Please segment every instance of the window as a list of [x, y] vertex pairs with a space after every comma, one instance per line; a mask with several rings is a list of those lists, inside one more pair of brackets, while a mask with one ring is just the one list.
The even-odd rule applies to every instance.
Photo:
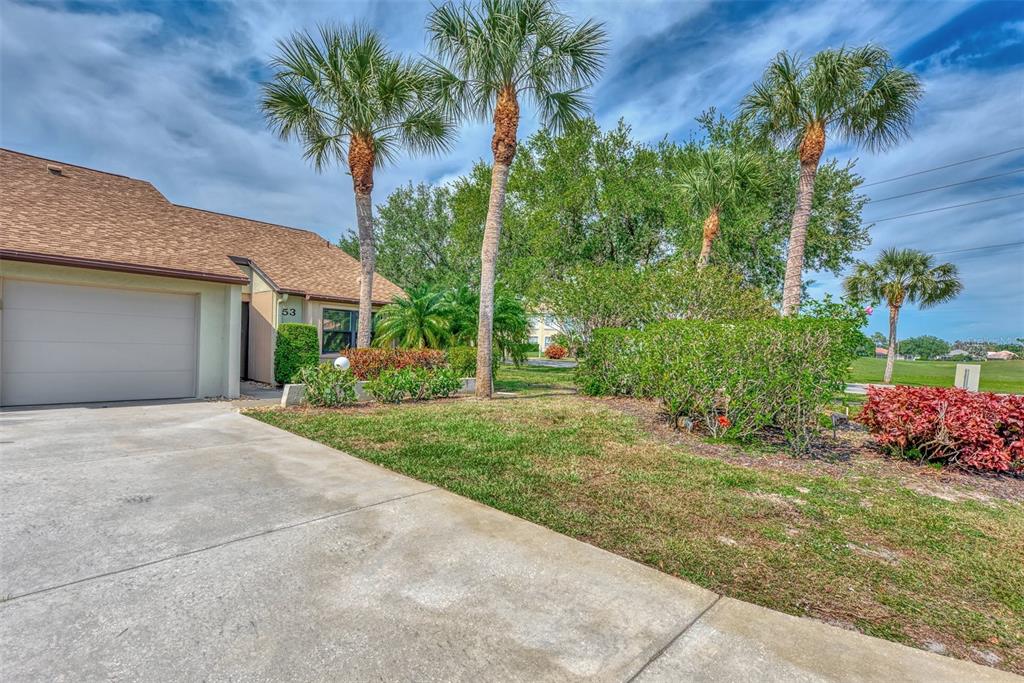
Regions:
[[532, 344], [538, 344], [538, 336], [530, 336], [529, 339], [529, 343]]
[[354, 347], [356, 343], [356, 337], [358, 326], [358, 311], [331, 309], [324, 308], [322, 314], [322, 354], [336, 353], [344, 349]]

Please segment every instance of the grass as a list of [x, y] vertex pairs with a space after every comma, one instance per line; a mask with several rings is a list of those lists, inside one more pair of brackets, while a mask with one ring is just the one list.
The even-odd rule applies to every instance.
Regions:
[[953, 655], [980, 660], [981, 653], [995, 653], [1002, 668], [1024, 673], [1024, 510], [1020, 504], [997, 499], [948, 500], [910, 490], [897, 478], [866, 469], [841, 474], [749, 466], [696, 454], [651, 436], [639, 421], [604, 402], [566, 395], [572, 372], [556, 368], [501, 368], [498, 389], [522, 391], [523, 397], [485, 402], [460, 400], [329, 411], [273, 410], [248, 413], [254, 417], [545, 526], [725, 594], [793, 614], [818, 617], [877, 636], [919, 646], [939, 642]]
[[[956, 361], [895, 361], [893, 383], [898, 384], [920, 386], [953, 386]], [[1001, 393], [1024, 393], [1024, 360], [1013, 360], [1009, 361], [981, 361], [980, 390]], [[881, 383], [886, 362], [884, 358], [857, 358], [851, 368], [852, 373], [850, 381], [858, 383]]]

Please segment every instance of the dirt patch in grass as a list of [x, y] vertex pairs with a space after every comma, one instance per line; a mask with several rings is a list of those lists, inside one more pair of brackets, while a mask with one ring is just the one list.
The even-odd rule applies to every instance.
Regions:
[[843, 477], [863, 475], [896, 477], [905, 487], [918, 493], [954, 502], [969, 500], [984, 502], [995, 499], [1024, 502], [1024, 478], [1002, 475], [938, 468], [891, 456], [877, 447], [869, 434], [857, 429], [837, 430], [836, 439], [826, 433], [818, 444], [818, 457], [794, 458], [781, 449], [773, 449], [771, 444], [761, 444], [755, 449], [744, 449], [730, 443], [714, 443], [701, 436], [674, 429], [655, 402], [622, 397], [610, 398], [584, 397], [586, 401], [595, 402], [637, 419], [649, 435], [659, 441], [682, 447], [696, 454], [752, 467], [812, 475]]

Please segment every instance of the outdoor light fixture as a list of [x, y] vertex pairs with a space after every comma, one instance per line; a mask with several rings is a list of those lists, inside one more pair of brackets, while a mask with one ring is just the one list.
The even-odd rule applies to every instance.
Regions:
[[349, 370], [350, 364], [348, 357], [340, 356], [334, 360], [334, 366], [343, 372]]

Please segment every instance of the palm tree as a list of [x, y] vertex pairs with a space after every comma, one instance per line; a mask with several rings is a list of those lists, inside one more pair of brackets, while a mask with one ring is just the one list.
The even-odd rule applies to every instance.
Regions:
[[[494, 343], [500, 355], [519, 359], [522, 354], [521, 348], [528, 338], [528, 320], [524, 306], [517, 297], [506, 290], [497, 288], [494, 297], [493, 334]], [[458, 345], [471, 345], [476, 339], [474, 327], [479, 315], [479, 296], [466, 285], [447, 291], [443, 298], [452, 343]]]
[[440, 84], [439, 95], [448, 110], [485, 120], [491, 116], [494, 126], [492, 141], [493, 161], [489, 202], [481, 253], [481, 275], [477, 343], [478, 353], [476, 391], [479, 398], [490, 398], [492, 391], [492, 340], [496, 267], [508, 175], [516, 150], [521, 98], [529, 99], [538, 107], [542, 124], [557, 130], [580, 118], [588, 110], [582, 94], [600, 71], [605, 52], [606, 34], [601, 25], [589, 20], [577, 25], [557, 10], [553, 0], [483, 0], [478, 7], [448, 2], [434, 9], [428, 19], [428, 29], [437, 59], [433, 65]]
[[889, 328], [887, 360], [883, 382], [891, 383], [897, 346], [897, 327], [900, 308], [907, 302], [917, 303], [920, 308], [926, 308], [952, 300], [962, 291], [963, 285], [959, 279], [957, 266], [950, 263], [935, 265], [933, 256], [918, 250], [889, 248], [883, 251], [875, 263], [859, 262], [855, 265], [853, 273], [844, 280], [844, 290], [854, 300], [878, 303], [885, 299], [889, 308]]
[[805, 243], [811, 213], [815, 178], [828, 135], [836, 134], [842, 139], [873, 151], [887, 150], [909, 136], [909, 127], [923, 90], [917, 75], [893, 66], [889, 52], [880, 47], [868, 45], [860, 48], [824, 50], [807, 62], [782, 51], [767, 68], [762, 79], [743, 100], [741, 107], [744, 116], [754, 121], [760, 130], [776, 139], [792, 142], [799, 155], [800, 175], [789, 240], [783, 297], [783, 315], [789, 315], [799, 311]]
[[377, 329], [374, 344], [379, 346], [393, 343], [404, 348], [443, 348], [449, 338], [449, 320], [446, 313], [442, 292], [430, 289], [427, 285], [410, 289], [405, 297], [400, 297], [380, 310], [377, 317]]
[[721, 214], [725, 205], [734, 201], [742, 192], [755, 193], [759, 191], [764, 182], [764, 175], [756, 157], [748, 153], [734, 153], [718, 147], [700, 151], [696, 165], [683, 171], [680, 176], [680, 187], [687, 195], [691, 205], [704, 216], [702, 247], [697, 262], [698, 270], [708, 266], [713, 241], [720, 232]]
[[262, 110], [269, 123], [282, 139], [298, 139], [303, 145], [304, 155], [320, 172], [332, 163], [347, 165], [354, 187], [361, 267], [360, 300], [357, 347], [369, 346], [371, 339], [373, 281], [376, 257], [373, 230], [372, 195], [375, 168], [395, 160], [402, 149], [416, 152], [437, 153], [448, 149], [455, 133], [452, 120], [437, 108], [431, 72], [424, 63], [402, 59], [389, 52], [374, 31], [356, 26], [348, 28], [321, 25], [316, 35], [297, 33], [278, 43], [278, 55], [273, 58], [274, 79], [263, 86]]

